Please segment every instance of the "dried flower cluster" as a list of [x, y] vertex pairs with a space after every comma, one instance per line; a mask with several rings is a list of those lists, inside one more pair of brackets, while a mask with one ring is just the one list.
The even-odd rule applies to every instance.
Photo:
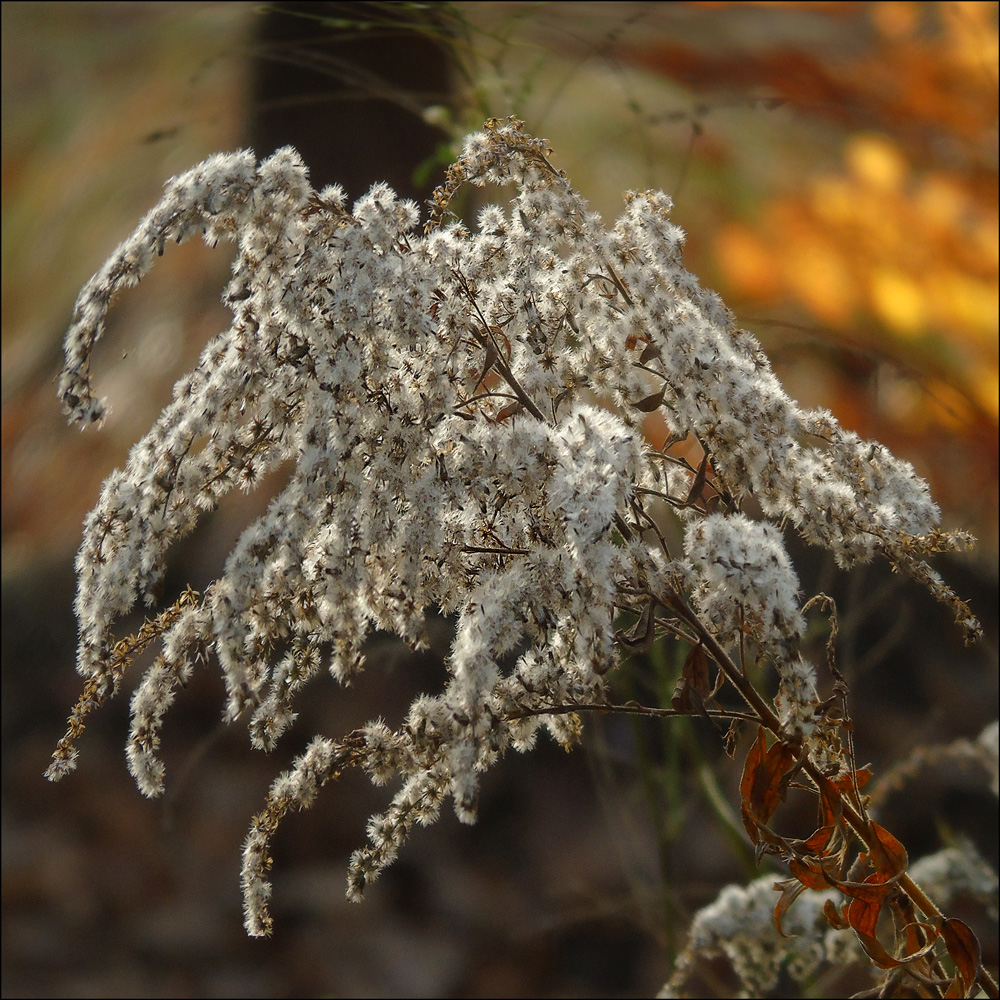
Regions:
[[[775, 781], [787, 781], [792, 765], [815, 784], [840, 835], [871, 840], [842, 718], [817, 693], [816, 670], [798, 652], [805, 619], [781, 527], [831, 550], [843, 566], [882, 555], [950, 605], [969, 638], [979, 631], [973, 616], [923, 560], [969, 539], [938, 531], [938, 510], [910, 465], [841, 428], [828, 412], [802, 410], [783, 392], [758, 344], [681, 264], [682, 237], [662, 192], [628, 193], [623, 217], [607, 229], [548, 159], [549, 149], [509, 119], [468, 138], [420, 232], [418, 208], [380, 183], [349, 210], [340, 187], [313, 191], [299, 156], [288, 147], [258, 164], [251, 152], [215, 156], [168, 184], [162, 199], [81, 293], [67, 338], [60, 393], [71, 419], [85, 425], [102, 419], [107, 405], [92, 395], [88, 362], [114, 294], [140, 280], [170, 239], [234, 240], [239, 253], [225, 298], [234, 320], [205, 350], [153, 427], [106, 483], [86, 526], [78, 561], [79, 668], [87, 685], [47, 774], [55, 780], [73, 768], [84, 717], [114, 691], [136, 651], [158, 638], [161, 650], [134, 693], [127, 762], [144, 795], [160, 794], [165, 774], [156, 754], [161, 717], [195, 664], [214, 655], [226, 677], [226, 719], [247, 718], [254, 746], [268, 751], [295, 718], [295, 697], [324, 668], [343, 681], [362, 668], [365, 636], [381, 628], [420, 648], [428, 612], [441, 611], [457, 621], [445, 690], [418, 698], [397, 731], [378, 720], [338, 741], [320, 736], [273, 786], [245, 844], [243, 879], [247, 931], [269, 933], [268, 839], [287, 810], [309, 806], [321, 786], [347, 767], [359, 766], [377, 783], [400, 782], [388, 809], [368, 822], [369, 844], [351, 858], [347, 894], [354, 900], [395, 857], [415, 823], [432, 823], [448, 798], [463, 821], [475, 819], [479, 776], [510, 748], [527, 750], [541, 725], [568, 747], [580, 728], [572, 709], [607, 705], [605, 676], [621, 655], [667, 634], [691, 647], [683, 691], [672, 710], [756, 720], [762, 729], [744, 776], [744, 816], [760, 850], [789, 854], [767, 830]], [[234, 486], [247, 490], [283, 463], [295, 465], [287, 485], [262, 517], [245, 530], [218, 577], [202, 596], [189, 591], [134, 637], [116, 642], [114, 624], [142, 598], [152, 603], [170, 547]], [[515, 189], [509, 208], [485, 207], [474, 231], [452, 219], [449, 207], [459, 187], [489, 183]], [[781, 687], [773, 706], [754, 690], [739, 659], [748, 645], [778, 672]], [[683, 551], [671, 551], [661, 523], [671, 510], [684, 525]], [[655, 412], [669, 429], [662, 448], [649, 445], [641, 426]], [[696, 437], [705, 455], [699, 467], [678, 456], [677, 444]], [[716, 701], [723, 688], [744, 698], [738, 712]], [[740, 513], [750, 497], [764, 522]]]
[[[677, 962], [672, 975], [657, 996], [664, 998], [691, 996], [690, 981], [697, 967], [724, 954], [741, 984], [740, 997], [762, 997], [774, 990], [783, 970], [796, 982], [804, 984], [822, 967], [843, 968], [853, 962], [863, 961], [864, 955], [857, 938], [831, 927], [823, 909], [836, 903], [838, 892], [831, 888], [804, 896], [779, 930], [773, 919], [774, 899], [773, 878], [764, 876], [745, 886], [727, 885], [715, 900], [694, 915], [687, 944]], [[949, 905], [959, 894], [993, 906], [997, 892], [997, 875], [969, 841], [961, 840], [956, 846], [945, 848], [912, 864], [911, 875], [940, 905]]]

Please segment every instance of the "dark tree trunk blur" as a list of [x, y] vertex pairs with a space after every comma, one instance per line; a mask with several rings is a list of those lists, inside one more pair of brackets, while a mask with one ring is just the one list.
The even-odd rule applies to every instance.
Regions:
[[444, 29], [433, 4], [416, 13], [405, 4], [366, 2], [353, 3], [291, 2], [277, 4], [263, 17], [252, 67], [250, 142], [259, 156], [267, 155], [283, 145], [291, 144], [304, 156], [314, 187], [340, 182], [351, 200], [365, 193], [374, 181], [386, 180], [401, 196], [424, 200], [440, 180], [440, 171], [431, 171], [423, 184], [414, 179], [419, 167], [428, 163], [447, 136], [422, 118], [422, 111], [430, 105], [448, 104], [453, 64], [452, 49], [438, 38]]

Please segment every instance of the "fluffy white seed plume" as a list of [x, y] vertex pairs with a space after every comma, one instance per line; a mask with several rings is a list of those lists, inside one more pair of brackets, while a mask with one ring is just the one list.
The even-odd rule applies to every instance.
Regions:
[[[268, 840], [285, 811], [310, 805], [319, 786], [348, 766], [360, 766], [378, 783], [401, 782], [387, 810], [369, 823], [369, 844], [351, 859], [349, 893], [353, 899], [392, 861], [414, 824], [432, 822], [449, 796], [462, 820], [474, 820], [480, 776], [510, 747], [528, 749], [540, 724], [568, 747], [580, 728], [575, 716], [545, 708], [603, 705], [623, 611], [656, 623], [649, 609], [693, 598], [706, 626], [724, 646], [750, 626], [782, 676], [781, 717], [798, 738], [806, 736], [816, 688], [794, 651], [802, 630], [795, 577], [779, 530], [738, 513], [746, 497], [846, 563], [880, 554], [928, 585], [975, 632], [976, 622], [922, 560], [956, 541], [936, 531], [937, 510], [909, 465], [842, 430], [828, 413], [802, 411], [784, 394], [757, 343], [679, 262], [683, 233], [669, 221], [670, 200], [658, 192], [631, 193], [618, 223], [607, 228], [550, 162], [547, 146], [511, 119], [470, 137], [433, 202], [430, 222], [419, 232], [417, 207], [379, 183], [349, 211], [339, 188], [314, 192], [298, 154], [287, 148], [258, 163], [250, 152], [216, 156], [169, 183], [162, 199], [81, 293], [67, 337], [59, 391], [69, 416], [85, 426], [108, 412], [91, 391], [89, 360], [114, 295], [143, 276], [169, 243], [200, 232], [207, 242], [235, 241], [238, 255], [224, 296], [233, 324], [209, 344], [148, 433], [107, 481], [87, 522], [78, 561], [79, 668], [88, 684], [47, 774], [55, 780], [72, 769], [85, 715], [115, 690], [134, 655], [158, 639], [163, 647], [133, 696], [128, 764], [145, 795], [161, 792], [165, 773], [156, 753], [162, 716], [194, 665], [212, 656], [224, 671], [227, 721], [246, 717], [254, 746], [270, 750], [295, 718], [295, 699], [325, 668], [341, 681], [362, 668], [365, 636], [379, 628], [421, 647], [428, 612], [455, 615], [456, 629], [445, 687], [418, 699], [398, 731], [375, 722], [339, 743], [320, 737], [274, 786], [245, 846], [243, 881], [248, 932], [268, 933]], [[205, 594], [188, 593], [126, 640], [116, 640], [113, 627], [141, 599], [153, 602], [171, 547], [234, 487], [248, 490], [283, 463], [292, 469], [286, 487], [241, 537]], [[714, 514], [699, 491], [706, 479], [644, 442], [640, 419], [656, 410], [676, 437], [694, 433], [710, 455]], [[483, 209], [474, 232], [448, 214], [458, 187], [490, 183], [514, 188], [510, 206]], [[658, 497], [688, 521], [685, 556], [671, 555], [650, 506]]]

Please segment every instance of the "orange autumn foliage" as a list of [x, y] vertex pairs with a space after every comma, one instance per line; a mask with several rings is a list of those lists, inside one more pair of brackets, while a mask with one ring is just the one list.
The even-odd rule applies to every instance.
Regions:
[[[619, 56], [687, 87], [707, 109], [734, 98], [788, 115], [787, 131], [774, 155], [792, 175], [727, 208], [711, 249], [727, 299], [757, 305], [761, 326], [775, 331], [771, 351], [802, 336], [825, 343], [846, 357], [838, 378], [823, 390], [823, 401], [854, 426], [920, 456], [936, 491], [948, 505], [959, 505], [989, 537], [996, 507], [998, 392], [997, 334], [998, 260], [996, 123], [998, 29], [995, 3], [784, 3], [781, 10], [811, 26], [772, 41], [766, 32], [738, 31], [705, 45], [672, 42], [619, 52]], [[717, 117], [692, 124], [703, 150], [736, 149], [743, 138], [737, 130], [728, 135]], [[720, 18], [737, 9], [771, 4], [692, 3]], [[824, 161], [816, 140], [838, 153]]]

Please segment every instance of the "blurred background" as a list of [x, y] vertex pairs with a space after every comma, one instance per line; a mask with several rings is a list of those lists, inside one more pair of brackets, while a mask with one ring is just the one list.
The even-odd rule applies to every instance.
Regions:
[[[298, 724], [271, 757], [250, 751], [245, 729], [220, 727], [222, 682], [206, 670], [181, 694], [164, 727], [168, 793], [153, 803], [138, 794], [124, 766], [125, 694], [89, 721], [78, 772], [55, 787], [40, 779], [76, 695], [73, 553], [102, 481], [156, 416], [209, 337], [229, 325], [220, 297], [233, 253], [192, 242], [168, 249], [150, 276], [116, 303], [94, 369], [114, 411], [101, 433], [67, 428], [54, 393], [63, 335], [77, 291], [157, 199], [164, 181], [214, 152], [251, 146], [262, 156], [290, 142], [302, 152], [316, 187], [339, 181], [353, 200], [383, 178], [408, 197], [427, 198], [462, 139], [488, 117], [515, 114], [554, 147], [553, 160], [610, 223], [626, 189], [664, 188], [688, 237], [686, 263], [760, 339], [789, 393], [909, 459], [930, 483], [948, 528], [969, 528], [981, 539], [976, 550], [937, 567], [985, 621], [985, 642], [968, 652], [944, 610], [879, 565], [842, 575], [812, 552], [796, 550], [805, 591], [835, 594], [842, 615], [840, 662], [852, 687], [859, 758], [885, 770], [920, 748], [975, 737], [997, 715], [997, 4], [889, 3], [3, 3], [3, 996], [626, 996], [654, 994], [666, 978], [690, 917], [727, 883], [753, 877], [753, 862], [732, 832], [739, 769], [698, 725], [587, 719], [583, 750], [568, 756], [547, 743], [487, 775], [479, 825], [465, 829], [451, 815], [415, 837], [360, 907], [343, 901], [347, 856], [364, 841], [365, 819], [389, 800], [353, 774], [326, 788], [313, 811], [287, 819], [275, 843], [275, 937], [248, 942], [241, 925], [239, 874], [241, 840], [273, 777], [317, 732], [336, 738], [377, 715], [398, 724], [415, 693], [441, 688], [450, 626], [442, 620], [437, 648], [415, 661], [387, 639], [373, 643], [366, 672], [349, 691], [317, 680]], [[929, 763], [885, 792], [882, 819], [916, 857], [967, 835], [997, 868], [996, 800], [983, 773]], [[168, 586], [202, 588], [214, 577], [242, 528], [267, 505], [265, 492], [231, 497], [178, 549]], [[665, 704], [680, 665], [667, 650], [622, 672], [620, 695]], [[978, 902], [956, 912], [976, 926], [995, 968], [997, 931]], [[726, 969], [707, 968], [701, 995], [732, 992]], [[817, 989], [863, 989], [865, 977], [841, 970]]]

